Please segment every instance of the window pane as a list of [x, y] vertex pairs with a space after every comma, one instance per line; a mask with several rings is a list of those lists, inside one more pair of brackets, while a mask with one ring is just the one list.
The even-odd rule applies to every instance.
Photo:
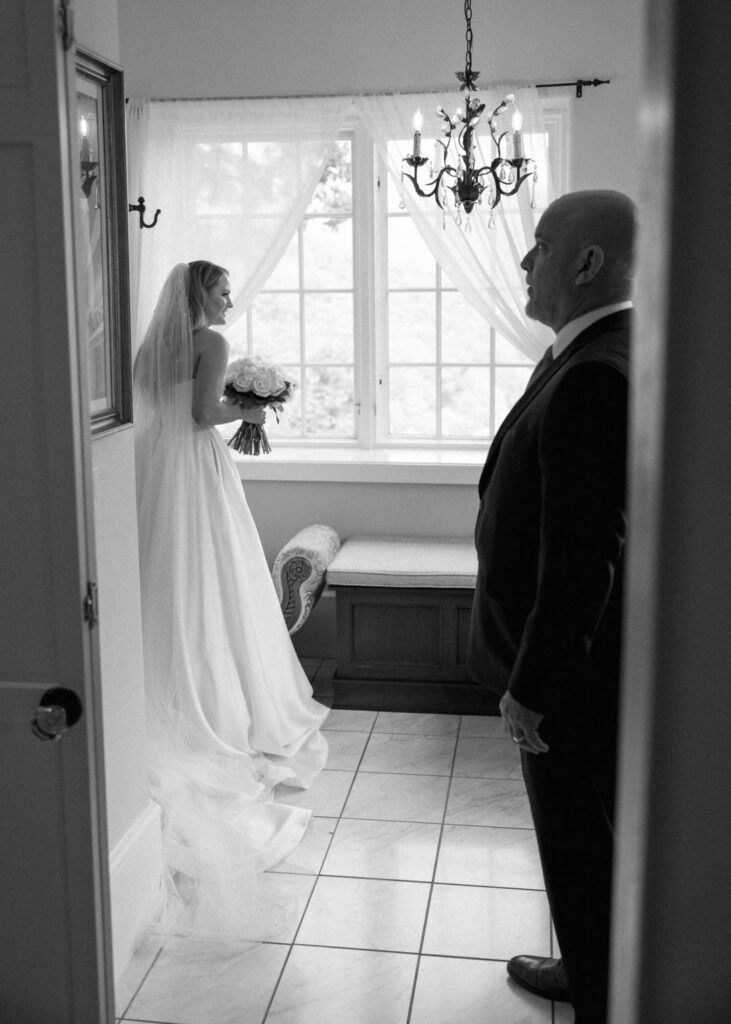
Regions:
[[244, 177], [243, 144], [238, 142], [210, 143], [205, 142], [196, 144], [194, 154], [194, 169], [196, 184], [196, 215], [216, 214], [229, 216], [233, 213], [243, 213], [244, 196], [243, 177]]
[[456, 290], [456, 285], [452, 282], [444, 268], [440, 266], [441, 286], [445, 289]]
[[206, 254], [203, 258], [210, 259], [228, 268], [233, 297], [242, 286], [244, 281], [244, 260], [236, 253], [236, 247], [231, 245], [231, 237], [246, 237], [247, 220], [237, 217], [199, 217], [198, 231], [200, 250], [193, 258], [200, 258], [200, 253]]
[[307, 212], [312, 213], [348, 214], [352, 213], [352, 177], [351, 144], [350, 140], [339, 140], [334, 145], [312, 199]]
[[[278, 424], [274, 410], [267, 410], [266, 432], [273, 441], [277, 437], [285, 437], [302, 436], [302, 387], [298, 386], [295, 390], [291, 400], [285, 403], [283, 411], [279, 415], [279, 422]], [[285, 373], [285, 379], [293, 380], [300, 385], [300, 366], [283, 366]]]
[[255, 354], [279, 363], [299, 361], [300, 351], [299, 295], [269, 293], [261, 292], [252, 305], [252, 349]]
[[[524, 149], [525, 156], [529, 157], [539, 151], [541, 143], [546, 146], [550, 163], [551, 159], [550, 143], [551, 133], [546, 131], [543, 137], [529, 133], [523, 133]], [[539, 209], [545, 209], [548, 202], [547, 190], [548, 180], [548, 174], [539, 167], [537, 173], [537, 180], [535, 184], [535, 201]], [[529, 178], [522, 187], [527, 188], [533, 188], [534, 182]]]
[[436, 357], [436, 314], [434, 293], [397, 293], [389, 294], [389, 362], [434, 362]]
[[482, 316], [457, 292], [442, 292], [442, 360], [447, 363], [490, 363], [490, 327]]
[[351, 367], [308, 367], [306, 371], [306, 389], [305, 400], [307, 433], [311, 435], [338, 437], [352, 437], [354, 433], [354, 409], [353, 372]]
[[353, 272], [352, 220], [340, 218], [315, 218], [306, 220], [304, 227], [304, 286], [309, 289], [316, 288], [352, 288]]
[[229, 343], [229, 363], [248, 354], [247, 321], [246, 315], [242, 315], [231, 328], [226, 328], [225, 335]]
[[390, 288], [434, 288], [436, 284], [436, 263], [413, 223], [408, 217], [391, 217], [388, 221], [388, 282]]
[[[386, 173], [387, 185], [387, 207], [389, 213], [395, 213], [400, 211], [401, 207], [401, 187], [395, 183], [390, 173]], [[409, 181], [404, 181], [403, 188], [412, 187]]]
[[249, 142], [247, 146], [247, 159], [244, 164], [244, 177], [243, 182], [245, 194], [257, 194], [257, 212], [278, 212], [281, 207], [281, 195], [291, 190], [293, 181], [298, 181], [300, 176], [300, 151], [297, 142], [275, 141]]
[[524, 391], [533, 367], [497, 367], [495, 371], [495, 430], [497, 428], [512, 407]]
[[[411, 183], [406, 179], [401, 183], [397, 184], [393, 179], [391, 174], [386, 172], [384, 168], [384, 174], [387, 181], [387, 204], [389, 213], [399, 211], [401, 202], [401, 189], [412, 188]], [[388, 145], [389, 153], [389, 157], [397, 163], [399, 167], [401, 166], [399, 153], [406, 155], [411, 152], [412, 146], [412, 141], [403, 139], [398, 142], [390, 142]]]
[[495, 355], [496, 363], [515, 363], [533, 366], [535, 362], [528, 356], [520, 352], [518, 348], [506, 339], [496, 333], [495, 344]]
[[299, 238], [296, 232], [270, 277], [265, 283], [266, 289], [286, 289], [291, 290], [298, 289], [300, 283], [299, 278]]
[[490, 427], [489, 407], [490, 403], [490, 372], [488, 367], [479, 367], [461, 366], [442, 369], [442, 434], [446, 437], [489, 437]]
[[353, 361], [353, 298], [351, 293], [318, 293], [305, 295], [305, 357], [308, 362], [328, 362], [349, 363]]
[[434, 367], [415, 366], [413, 367], [391, 367], [390, 372], [389, 404], [390, 432], [391, 436], [417, 437], [434, 437], [436, 433], [436, 371]]

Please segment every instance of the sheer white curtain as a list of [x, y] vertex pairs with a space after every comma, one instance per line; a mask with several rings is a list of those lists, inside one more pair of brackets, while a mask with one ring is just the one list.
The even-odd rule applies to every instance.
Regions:
[[[478, 95], [486, 102], [486, 112], [495, 108], [506, 94], [513, 93], [516, 100], [500, 118], [499, 130], [511, 129], [511, 114], [517, 109], [522, 113], [526, 155], [537, 160], [539, 180], [536, 190], [537, 210], [531, 209], [531, 181], [525, 182], [516, 197], [501, 201], [493, 213], [494, 227], [489, 227], [489, 209], [486, 205], [476, 206], [468, 230], [457, 225], [452, 214], [443, 215], [433, 200], [418, 197], [407, 179], [402, 183], [405, 206], [430, 250], [452, 282], [484, 319], [523, 353], [537, 360], [552, 338], [550, 330], [524, 317], [525, 277], [519, 262], [533, 243], [533, 231], [542, 210], [553, 198], [547, 146], [539, 95], [535, 89], [506, 84], [481, 89]], [[439, 104], [451, 115], [465, 101], [457, 89], [452, 92], [366, 96], [357, 99], [364, 123], [397, 186], [401, 187], [401, 158], [412, 152], [412, 118], [418, 109], [423, 114], [422, 155], [433, 159], [435, 137], [439, 137], [441, 121], [435, 110]], [[484, 114], [476, 133], [481, 146], [482, 164], [488, 164], [496, 155]], [[428, 181], [427, 167], [421, 169], [420, 181]]]
[[347, 97], [313, 99], [156, 101], [134, 100], [128, 103], [129, 177], [131, 201], [144, 194], [149, 211], [163, 210], [155, 229], [140, 230], [137, 218], [130, 218], [134, 339], [138, 344], [150, 319], [159, 290], [173, 264], [204, 258], [227, 267], [230, 271], [234, 309], [227, 320], [229, 329], [246, 309], [283, 254], [310, 201], [329, 154], [353, 102]]

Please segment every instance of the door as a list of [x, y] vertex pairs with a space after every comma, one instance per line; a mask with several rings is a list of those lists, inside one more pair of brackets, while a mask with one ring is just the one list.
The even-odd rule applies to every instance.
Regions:
[[68, 111], [75, 95], [73, 45], [66, 3], [55, 0], [3, 0], [0, 56], [0, 358], [0, 902], [0, 1020], [20, 1024], [105, 1024], [113, 1020], [109, 912], [97, 644], [93, 610], [94, 562], [92, 544], [89, 433], [84, 370], [77, 344], [76, 276], [74, 266], [71, 151]]

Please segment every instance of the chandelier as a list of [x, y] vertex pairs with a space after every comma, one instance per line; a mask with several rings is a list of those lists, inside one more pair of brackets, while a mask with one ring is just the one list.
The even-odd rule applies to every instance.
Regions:
[[[402, 175], [411, 181], [417, 194], [424, 198], [434, 198], [438, 207], [444, 212], [450, 200], [451, 193], [458, 226], [462, 223], [461, 210], [467, 215], [485, 199], [491, 211], [503, 197], [515, 195], [525, 180], [532, 177], [531, 207], [535, 208], [535, 184], [537, 180], [537, 163], [523, 154], [522, 117], [517, 109], [512, 116], [512, 131], [505, 130], [498, 134], [498, 118], [514, 100], [513, 94], [506, 95], [499, 105], [487, 115], [487, 122], [496, 152], [494, 159], [488, 164], [480, 166], [475, 133], [479, 120], [485, 109], [485, 103], [471, 93], [478, 90], [476, 82], [480, 72], [472, 70], [472, 55], [471, 0], [465, 0], [466, 40], [465, 71], [455, 73], [465, 97], [465, 109], [458, 108], [452, 118], [440, 104], [436, 112], [444, 122], [441, 128], [442, 137], [435, 140], [433, 163], [421, 154], [421, 129], [424, 121], [419, 110], [414, 117], [413, 152], [401, 162], [414, 170], [412, 174], [402, 167]], [[419, 169], [429, 162], [429, 180], [423, 184], [418, 181]], [[489, 224], [493, 223], [491, 212]]]

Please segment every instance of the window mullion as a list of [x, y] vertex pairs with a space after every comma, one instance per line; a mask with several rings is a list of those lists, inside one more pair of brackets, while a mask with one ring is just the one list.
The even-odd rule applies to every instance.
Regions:
[[436, 422], [436, 439], [442, 441], [442, 382], [443, 378], [442, 365], [442, 292], [441, 268], [435, 260], [435, 320], [436, 332], [435, 343], [436, 347], [435, 356]]
[[376, 258], [373, 283], [376, 318], [373, 344], [375, 367], [377, 442], [382, 443], [389, 437], [390, 429], [389, 325], [389, 301], [390, 295], [388, 275], [388, 247], [389, 225], [388, 198], [388, 170], [385, 163], [378, 155], [374, 154], [375, 173], [378, 187], [374, 189], [375, 202], [374, 239]]
[[377, 372], [374, 341], [376, 336], [375, 259], [374, 225], [376, 220], [373, 147], [361, 124], [355, 127], [353, 135], [352, 164], [353, 186], [353, 235], [354, 317], [354, 396], [356, 416], [356, 436], [359, 447], [373, 448], [377, 439], [376, 411], [377, 405], [376, 390]]
[[307, 360], [307, 332], [305, 298], [304, 238], [306, 223], [306, 215], [297, 227], [298, 250], [298, 283], [300, 354], [300, 379], [302, 416], [300, 429], [302, 437], [307, 437], [308, 383], [306, 372]]

